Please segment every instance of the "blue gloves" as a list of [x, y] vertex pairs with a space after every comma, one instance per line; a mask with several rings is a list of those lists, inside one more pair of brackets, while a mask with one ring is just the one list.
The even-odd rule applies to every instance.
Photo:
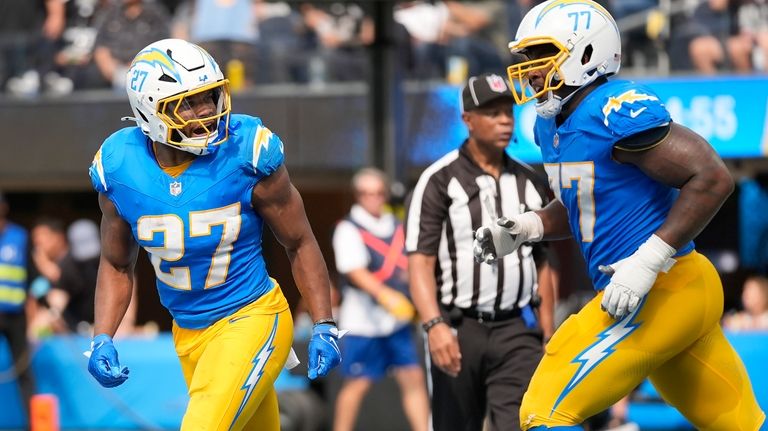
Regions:
[[308, 349], [309, 350], [308, 369], [308, 377], [312, 380], [316, 379], [318, 376], [322, 377], [327, 375], [329, 371], [341, 363], [341, 356], [338, 344], [338, 340], [342, 335], [334, 325], [326, 323], [314, 325]]
[[126, 381], [128, 377], [129, 371], [127, 367], [120, 366], [117, 352], [113, 344], [111, 337], [105, 334], [101, 334], [94, 337], [91, 344], [91, 351], [85, 353], [90, 353], [88, 366], [88, 370], [95, 379], [104, 387], [111, 388], [120, 385]]

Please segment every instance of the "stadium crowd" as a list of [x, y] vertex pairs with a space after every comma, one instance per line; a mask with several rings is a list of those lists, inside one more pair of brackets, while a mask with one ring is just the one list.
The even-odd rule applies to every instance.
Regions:
[[[134, 53], [152, 41], [171, 36], [187, 39], [208, 49], [220, 62], [236, 88], [272, 83], [317, 83], [366, 79], [369, 60], [365, 49], [375, 41], [371, 2], [238, 0], [229, 2], [206, 0], [7, 0], [0, 5], [0, 89], [14, 96], [29, 96], [42, 93], [59, 95], [82, 89], [122, 88], [124, 73]], [[624, 36], [624, 67], [637, 74], [696, 70], [704, 75], [726, 70], [745, 74], [768, 69], [768, 2], [761, 0], [631, 0], [600, 0], [612, 12]], [[498, 0], [466, 1], [400, 1], [394, 5], [395, 37], [400, 65], [410, 79], [448, 80], [455, 84], [472, 75], [498, 70], [506, 64], [509, 56], [506, 46], [524, 13], [540, 1], [534, 0]]]

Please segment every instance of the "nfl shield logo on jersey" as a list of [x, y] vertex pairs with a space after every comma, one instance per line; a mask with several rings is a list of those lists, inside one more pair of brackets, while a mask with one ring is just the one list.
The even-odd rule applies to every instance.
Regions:
[[553, 138], [553, 147], [556, 148], [559, 146], [559, 135], [556, 133]]
[[179, 181], [175, 181], [171, 183], [170, 184], [170, 194], [173, 196], [178, 196], [182, 191], [182, 185]]

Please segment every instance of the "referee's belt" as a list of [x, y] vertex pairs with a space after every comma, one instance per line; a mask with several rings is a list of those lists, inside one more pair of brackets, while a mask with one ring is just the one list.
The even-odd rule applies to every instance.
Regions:
[[475, 309], [468, 309], [455, 307], [451, 311], [455, 313], [457, 311], [465, 317], [477, 320], [479, 322], [498, 322], [520, 317], [522, 312], [520, 308], [515, 308], [507, 310], [501, 310], [489, 312], [483, 311], [479, 311]]

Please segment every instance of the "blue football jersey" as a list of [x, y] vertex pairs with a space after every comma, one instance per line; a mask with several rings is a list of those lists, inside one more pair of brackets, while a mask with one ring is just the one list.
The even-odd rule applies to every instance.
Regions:
[[[537, 118], [534, 133], [536, 143], [541, 147], [544, 164], [551, 187], [568, 212], [571, 230], [582, 251], [595, 289], [603, 289], [611, 279], [598, 270], [599, 265], [607, 265], [629, 256], [662, 225], [678, 195], [678, 190], [653, 180], [634, 165], [617, 163], [612, 157], [613, 146], [619, 140], [645, 130], [666, 125], [671, 121], [669, 113], [658, 97], [648, 88], [629, 81], [615, 80], [599, 86], [584, 98], [572, 114], [558, 127], [553, 119]], [[692, 242], [680, 248], [678, 255], [688, 254], [693, 248]]]
[[119, 130], [108, 138], [97, 153], [89, 171], [93, 186], [97, 191], [106, 195], [115, 205], [120, 216], [131, 226], [134, 238], [148, 253], [155, 270], [160, 300], [181, 327], [194, 329], [206, 327], [274, 289], [275, 283], [268, 275], [262, 253], [262, 219], [251, 207], [251, 190], [260, 180], [277, 170], [284, 162], [283, 144], [280, 139], [263, 125], [260, 119], [244, 115], [231, 115], [228, 140], [209, 155], [197, 157], [182, 174], [172, 177], [161, 169], [154, 157], [151, 142], [136, 126]]

